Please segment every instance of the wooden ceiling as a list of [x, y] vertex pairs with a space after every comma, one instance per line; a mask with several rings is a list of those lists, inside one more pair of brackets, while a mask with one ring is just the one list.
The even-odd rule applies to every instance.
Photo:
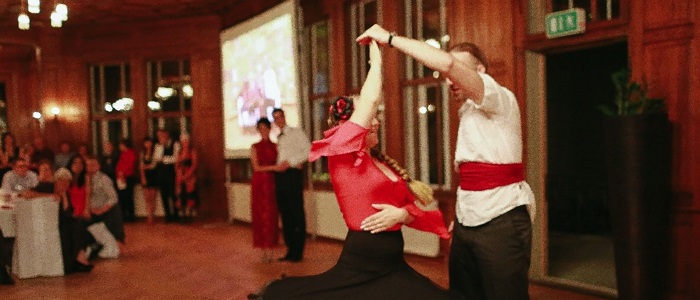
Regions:
[[[231, 26], [270, 8], [285, 0], [41, 0], [40, 14], [28, 14], [30, 18], [30, 28], [26, 34], [32, 35], [36, 28], [50, 28], [50, 14], [54, 9], [56, 3], [63, 2], [68, 6], [68, 20], [63, 23], [64, 29], [75, 29], [104, 24], [118, 24], [167, 19], [173, 19], [196, 16], [207, 16], [218, 15], [222, 20], [222, 25], [226, 27]], [[30, 59], [34, 57], [34, 47], [26, 44], [16, 44], [11, 40], [3, 39], [3, 32], [18, 32], [17, 17], [28, 0], [0, 0], [0, 59]], [[316, 1], [302, 0], [301, 3], [312, 2]]]
[[[256, 2], [260, 0], [62, 0], [68, 7], [68, 19], [63, 25], [67, 27], [80, 27], [101, 24], [132, 22], [205, 15], [216, 15], [228, 11], [245, 2]], [[22, 3], [27, 0], [0, 0], [0, 29], [8, 26], [17, 28], [17, 17], [22, 9]], [[37, 14], [29, 14], [31, 21], [31, 26], [49, 26], [50, 22], [49, 17], [58, 0], [41, 0], [41, 12]]]

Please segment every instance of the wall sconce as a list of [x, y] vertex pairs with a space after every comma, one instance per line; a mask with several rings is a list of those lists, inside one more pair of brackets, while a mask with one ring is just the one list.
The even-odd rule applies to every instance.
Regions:
[[39, 111], [35, 111], [32, 113], [32, 117], [37, 120], [37, 121], [39, 124], [41, 134], [43, 135], [44, 129], [44, 119], [42, 115]]
[[51, 112], [55, 119], [56, 118], [57, 118], [60, 113], [60, 111], [61, 111], [59, 107], [52, 107], [51, 110]]

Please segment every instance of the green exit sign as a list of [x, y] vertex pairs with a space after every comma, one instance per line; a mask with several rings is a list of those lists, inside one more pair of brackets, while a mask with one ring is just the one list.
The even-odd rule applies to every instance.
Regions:
[[566, 10], [547, 14], [545, 20], [546, 34], [547, 38], [553, 38], [577, 34], [585, 32], [585, 28], [586, 20], [585, 15], [585, 10], [581, 8], [573, 8]]

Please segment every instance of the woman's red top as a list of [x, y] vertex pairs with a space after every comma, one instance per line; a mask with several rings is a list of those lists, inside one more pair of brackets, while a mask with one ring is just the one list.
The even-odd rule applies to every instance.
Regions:
[[[442, 213], [438, 210], [424, 211], [416, 206], [414, 197], [411, 193], [405, 181], [397, 175], [398, 181], [392, 181], [375, 165], [370, 154], [365, 151], [365, 140], [368, 130], [355, 123], [349, 121], [324, 132], [325, 138], [312, 143], [309, 161], [313, 161], [323, 156], [328, 156], [328, 166], [332, 184], [344, 219], [350, 230], [361, 231], [360, 227], [362, 220], [378, 211], [371, 204], [388, 204], [404, 208], [415, 219], [406, 226], [433, 233], [446, 239], [450, 236], [444, 224]], [[387, 230], [392, 231], [400, 230], [402, 224], [398, 224]]]
[[80, 187], [74, 184], [70, 184], [68, 191], [68, 193], [71, 204], [73, 208], [73, 217], [79, 217], [83, 216], [83, 213], [86, 207], [86, 186]]

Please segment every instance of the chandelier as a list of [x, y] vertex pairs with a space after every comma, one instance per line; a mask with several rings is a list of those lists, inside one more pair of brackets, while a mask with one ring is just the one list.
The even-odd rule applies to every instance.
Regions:
[[[41, 0], [21, 0], [21, 11], [18, 17], [18, 25], [19, 29], [24, 30], [28, 30], [30, 27], [30, 19], [29, 14], [39, 14], [41, 10]], [[50, 13], [51, 27], [58, 28], [62, 26], [62, 22], [67, 20], [68, 13], [68, 9], [67, 5], [63, 3], [63, 0], [54, 0], [54, 10]]]

